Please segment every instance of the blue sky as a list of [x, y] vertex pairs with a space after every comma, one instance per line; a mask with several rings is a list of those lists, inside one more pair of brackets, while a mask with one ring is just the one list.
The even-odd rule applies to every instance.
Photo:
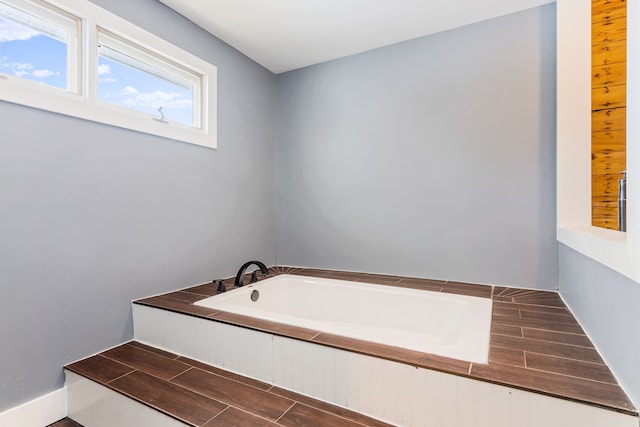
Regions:
[[[158, 110], [162, 106], [162, 112], [167, 119], [192, 126], [192, 95], [189, 89], [138, 70], [107, 58], [100, 56], [98, 67], [98, 96], [100, 100], [147, 113], [160, 118]], [[67, 89], [66, 56], [66, 44], [23, 25], [0, 17], [0, 73], [19, 77], [65, 90]]]
[[107, 58], [100, 56], [98, 66], [99, 81], [98, 86], [98, 99], [147, 113], [160, 117], [158, 110], [162, 106], [162, 113], [167, 119], [185, 124], [192, 125], [192, 96], [190, 90]]
[[37, 31], [13, 22], [0, 18], [0, 72], [20, 77], [66, 90], [67, 86], [66, 65], [66, 44], [44, 35], [40, 35]]

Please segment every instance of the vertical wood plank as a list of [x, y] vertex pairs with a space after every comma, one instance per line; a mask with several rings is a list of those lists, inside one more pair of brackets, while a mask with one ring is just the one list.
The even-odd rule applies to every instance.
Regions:
[[626, 168], [626, 0], [592, 0], [592, 176], [592, 225], [599, 227], [618, 230], [618, 180], [621, 176], [620, 172]]

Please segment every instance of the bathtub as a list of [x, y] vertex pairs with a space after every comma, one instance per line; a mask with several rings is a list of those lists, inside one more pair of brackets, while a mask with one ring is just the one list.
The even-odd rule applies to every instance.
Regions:
[[477, 363], [488, 363], [488, 354], [492, 304], [491, 299], [364, 283], [284, 274], [198, 301], [195, 305], [301, 327], [351, 338]]

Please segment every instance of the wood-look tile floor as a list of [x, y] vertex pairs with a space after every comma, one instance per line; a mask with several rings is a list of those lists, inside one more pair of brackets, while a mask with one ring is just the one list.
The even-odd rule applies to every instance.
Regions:
[[[556, 292], [541, 291], [382, 275], [325, 270], [282, 267], [271, 267], [270, 275], [293, 274], [406, 287], [438, 292], [463, 294], [494, 299], [488, 364], [478, 364], [352, 339], [215, 310], [193, 305], [195, 301], [217, 294], [216, 286], [210, 283], [196, 286], [141, 300], [136, 303], [303, 340], [427, 368], [597, 406], [637, 416], [638, 412], [619, 385], [591, 342]], [[225, 279], [227, 289], [232, 289], [232, 279]]]
[[[66, 368], [190, 425], [206, 427], [233, 426], [335, 426], [356, 427], [389, 425], [361, 414], [286, 390], [184, 357], [133, 341], [70, 365]], [[61, 424], [54, 427], [77, 427], [77, 424]]]

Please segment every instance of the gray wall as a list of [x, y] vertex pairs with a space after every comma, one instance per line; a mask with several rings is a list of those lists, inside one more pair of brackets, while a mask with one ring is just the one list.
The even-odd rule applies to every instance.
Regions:
[[278, 76], [277, 163], [278, 208], [277, 257], [278, 264], [353, 270], [550, 289], [557, 286], [557, 251], [555, 227], [555, 4], [544, 6], [292, 72]]
[[0, 411], [63, 386], [62, 365], [132, 338], [131, 300], [235, 274], [235, 270], [244, 260], [258, 258], [269, 264], [275, 263], [275, 216], [274, 111], [276, 89], [275, 76], [154, 0], [101, 0], [96, 3], [218, 66], [218, 151], [0, 102], [0, 276]]
[[636, 405], [640, 403], [640, 369], [638, 369], [638, 355], [640, 351], [640, 287], [637, 283], [567, 247], [560, 244], [559, 253], [560, 267], [559, 282], [560, 292], [563, 298], [594, 343], [621, 384], [626, 390]]

